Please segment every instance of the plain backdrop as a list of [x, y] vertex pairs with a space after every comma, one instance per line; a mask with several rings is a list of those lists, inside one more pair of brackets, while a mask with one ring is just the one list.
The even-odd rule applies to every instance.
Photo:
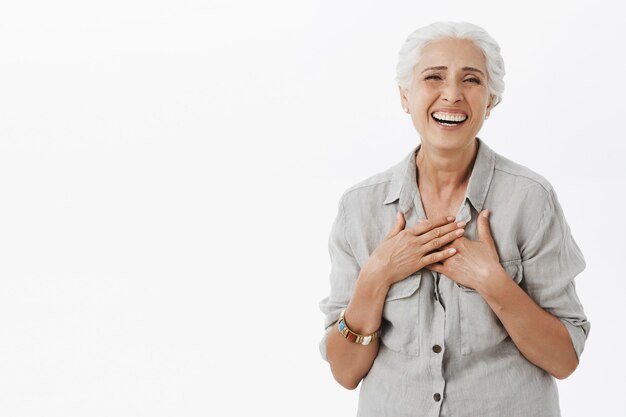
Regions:
[[330, 264], [327, 241], [341, 193], [352, 184], [396, 164], [420, 139], [400, 106], [394, 78], [397, 52], [410, 31], [438, 20], [470, 21], [483, 27], [500, 43], [506, 67], [506, 92], [478, 135], [497, 152], [542, 174], [554, 186], [573, 234], [585, 256], [588, 268], [577, 277], [577, 290], [593, 326], [578, 370], [558, 385], [564, 417], [624, 414], [624, 318], [626, 299], [624, 276], [624, 116], [626, 93], [623, 10], [619, 1], [545, 1], [512, 3], [480, 1], [204, 1], [116, 0], [104, 2], [25, 0], [0, 4], [0, 416], [343, 416], [356, 414], [358, 391], [346, 391], [337, 384], [317, 351], [324, 324], [317, 302], [328, 294]]

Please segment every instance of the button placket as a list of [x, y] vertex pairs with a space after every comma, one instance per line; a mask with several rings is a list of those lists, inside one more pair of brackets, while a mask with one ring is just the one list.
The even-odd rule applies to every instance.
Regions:
[[431, 349], [430, 358], [430, 367], [433, 378], [432, 391], [433, 395], [433, 399], [437, 405], [436, 408], [441, 407], [441, 394], [445, 388], [446, 382], [444, 378], [443, 365], [444, 355], [441, 353], [444, 351], [446, 311], [441, 299], [441, 294], [439, 291], [439, 273], [433, 273], [434, 295], [438, 302], [435, 302], [431, 340], [430, 349]]

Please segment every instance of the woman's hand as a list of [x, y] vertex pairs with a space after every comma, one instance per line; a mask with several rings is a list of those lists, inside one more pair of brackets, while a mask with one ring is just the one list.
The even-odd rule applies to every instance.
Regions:
[[474, 289], [481, 286], [489, 282], [490, 277], [496, 276], [497, 271], [502, 269], [496, 247], [490, 231], [488, 216], [488, 210], [484, 210], [478, 215], [477, 222], [477, 226], [478, 240], [474, 241], [463, 236], [441, 249], [456, 248], [456, 254], [438, 263], [430, 264], [427, 268], [436, 272], [442, 273], [462, 285]]
[[455, 251], [446, 250], [436, 251], [436, 250], [460, 237], [464, 232], [465, 222], [455, 223], [453, 217], [445, 217], [434, 220], [422, 219], [412, 227], [405, 229], [406, 223], [403, 212], [398, 212], [397, 220], [392, 229], [372, 253], [363, 268], [367, 276], [382, 277], [388, 286], [407, 277], [415, 272], [432, 263], [444, 261], [454, 255]]

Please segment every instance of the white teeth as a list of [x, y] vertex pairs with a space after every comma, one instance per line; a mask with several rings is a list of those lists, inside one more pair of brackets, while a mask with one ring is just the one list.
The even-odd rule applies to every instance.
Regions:
[[461, 122], [466, 120], [467, 116], [462, 114], [454, 113], [435, 112], [433, 115], [436, 119], [442, 120], [449, 121]]

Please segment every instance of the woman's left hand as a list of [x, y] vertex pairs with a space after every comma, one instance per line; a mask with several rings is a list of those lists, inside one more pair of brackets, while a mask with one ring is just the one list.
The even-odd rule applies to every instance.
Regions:
[[429, 264], [426, 268], [445, 275], [463, 286], [475, 289], [484, 285], [488, 282], [489, 278], [494, 276], [502, 269], [496, 247], [490, 231], [489, 222], [488, 217], [484, 215], [489, 213], [487, 209], [478, 214], [477, 225], [478, 240], [474, 241], [462, 236], [442, 247], [446, 249], [451, 247], [456, 249], [456, 253], [450, 257], [439, 263]]

